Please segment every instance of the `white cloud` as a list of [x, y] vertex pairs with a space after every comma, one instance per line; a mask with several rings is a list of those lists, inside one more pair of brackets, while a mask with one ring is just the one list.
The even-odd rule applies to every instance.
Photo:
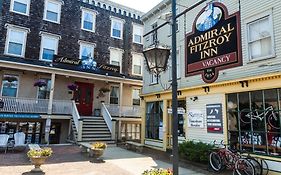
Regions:
[[144, 12], [147, 12], [163, 0], [110, 0], [110, 1], [118, 3], [131, 8]]

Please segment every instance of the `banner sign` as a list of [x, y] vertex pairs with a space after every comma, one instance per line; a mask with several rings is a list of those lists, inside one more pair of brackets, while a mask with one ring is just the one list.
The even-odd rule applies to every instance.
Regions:
[[18, 114], [12, 113], [0, 113], [0, 118], [10, 118], [17, 119], [24, 118], [35, 119], [40, 118], [40, 115], [36, 114], [20, 114], [16, 113]]
[[238, 66], [242, 66], [241, 47], [240, 14], [239, 12], [229, 15], [226, 7], [222, 3], [214, 2], [210, 2], [198, 15], [195, 20], [193, 24], [193, 28], [191, 33], [186, 34], [185, 39], [186, 76], [201, 74], [203, 81], [207, 83], [211, 83], [215, 81], [218, 77], [218, 71], [221, 70]]
[[223, 129], [222, 112], [222, 104], [208, 104], [206, 105], [207, 121], [207, 132], [210, 133], [223, 133]]
[[107, 64], [101, 63], [97, 63], [94, 58], [90, 58], [81, 59], [64, 57], [64, 56], [55, 55], [53, 61], [53, 63], [59, 64], [63, 64], [69, 66], [75, 66], [77, 69], [82, 70], [88, 70], [95, 71], [97, 72], [102, 70], [103, 71], [107, 72], [120, 73], [120, 66], [118, 66]]
[[198, 110], [190, 110], [188, 113], [188, 127], [195, 128], [204, 128], [204, 113], [203, 115], [202, 111]]

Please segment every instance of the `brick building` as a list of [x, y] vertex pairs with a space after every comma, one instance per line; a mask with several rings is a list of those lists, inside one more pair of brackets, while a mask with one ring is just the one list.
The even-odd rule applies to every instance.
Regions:
[[[40, 143], [48, 140], [52, 143], [63, 143], [74, 134], [74, 138], [79, 141], [106, 140], [113, 140], [117, 137], [121, 138], [122, 128], [129, 127], [133, 130], [140, 129], [139, 122], [139, 91], [142, 85], [142, 44], [143, 26], [140, 20], [141, 12], [109, 1], [102, 0], [98, 1], [58, 0], [3, 0], [0, 4], [1, 11], [0, 16], [0, 40], [1, 94], [4, 104], [0, 111], [0, 133], [9, 133], [12, 140], [12, 134], [20, 130], [26, 133], [26, 142]], [[126, 118], [136, 124], [126, 124], [119, 122], [119, 117]], [[98, 124], [103, 128], [97, 133], [94, 129]], [[118, 122], [113, 121], [114, 116]], [[116, 131], [119, 136], [114, 136]]]

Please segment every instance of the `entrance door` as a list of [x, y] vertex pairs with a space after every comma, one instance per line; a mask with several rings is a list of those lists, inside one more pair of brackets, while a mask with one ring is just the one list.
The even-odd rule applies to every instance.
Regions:
[[60, 143], [61, 127], [61, 123], [51, 123], [51, 125], [49, 137], [49, 143], [52, 144], [58, 144]]
[[74, 94], [74, 98], [77, 105], [77, 108], [80, 115], [84, 116], [88, 116], [92, 115], [93, 103], [93, 84], [88, 83], [76, 82], [77, 86], [78, 84], [78, 89]]

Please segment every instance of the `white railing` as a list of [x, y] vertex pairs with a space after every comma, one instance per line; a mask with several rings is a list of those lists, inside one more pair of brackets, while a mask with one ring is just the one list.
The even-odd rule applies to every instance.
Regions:
[[109, 130], [110, 130], [111, 133], [114, 133], [112, 132], [113, 130], [113, 125], [112, 118], [108, 110], [106, 105], [103, 103], [102, 104], [101, 111], [101, 115], [102, 115], [107, 125]]
[[78, 111], [76, 105], [75, 101], [72, 101], [72, 115], [75, 127], [76, 130], [78, 135], [77, 137], [77, 141], [82, 141], [82, 133], [83, 121], [82, 121]]
[[[141, 110], [140, 106], [122, 106], [120, 110], [120, 106], [117, 104], [105, 104], [105, 105], [109, 112], [111, 116], [115, 116], [130, 117], [141, 117]], [[120, 112], [120, 116], [119, 114]]]
[[[25, 98], [5, 97], [1, 97], [1, 98], [4, 103], [4, 104], [3, 108], [0, 108], [0, 111], [3, 112], [24, 113], [30, 113], [47, 114], [48, 112], [48, 107], [49, 99], [43, 99]], [[72, 113], [72, 105], [71, 101], [63, 100], [53, 100], [52, 110], [52, 114], [66, 114], [71, 115]]]
[[52, 114], [67, 114], [71, 115], [73, 112], [72, 108], [73, 108], [72, 102], [69, 100], [53, 100], [52, 109]]
[[24, 113], [47, 113], [48, 111], [48, 104], [49, 100], [47, 99], [38, 99], [24, 98], [6, 97], [1, 97], [1, 98], [4, 103], [4, 104], [3, 108], [0, 108], [0, 111], [3, 112], [7, 112]]

